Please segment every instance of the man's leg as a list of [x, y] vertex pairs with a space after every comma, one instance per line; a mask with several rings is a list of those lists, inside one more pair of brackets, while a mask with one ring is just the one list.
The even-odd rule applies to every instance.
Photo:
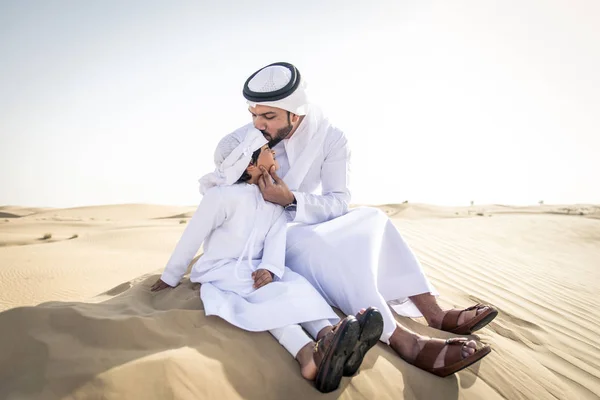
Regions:
[[[343, 217], [318, 225], [299, 225], [288, 229], [288, 237], [286, 253], [286, 266], [303, 276], [331, 305], [338, 308], [347, 315], [354, 315], [362, 309], [372, 306], [378, 308], [383, 317], [384, 328], [381, 340], [387, 344], [390, 337], [396, 328], [396, 322], [393, 314], [386, 301], [378, 289], [376, 269], [378, 265], [397, 260], [382, 260], [380, 256], [382, 245], [377, 238], [383, 235], [381, 224], [387, 226], [387, 217], [374, 208], [359, 212], [352, 212]], [[397, 274], [396, 281], [408, 280], [407, 286], [414, 286], [418, 273], [412, 274]], [[357, 232], [358, 236], [348, 234], [359, 225], [365, 225], [363, 230]], [[405, 297], [420, 292], [409, 287], [405, 292]], [[428, 288], [428, 284], [422, 284], [424, 289]], [[352, 251], [340, 250], [342, 249], [355, 249]], [[401, 298], [402, 294], [393, 293]], [[368, 222], [375, 220], [374, 225]]]
[[[402, 358], [411, 364], [413, 364], [418, 355], [428, 342], [433, 341], [439, 341], [442, 339], [434, 339], [422, 336], [396, 323], [396, 328], [389, 340], [390, 347]], [[461, 349], [461, 355], [463, 359], [470, 357], [477, 351], [477, 343], [473, 340], [466, 340]], [[432, 368], [440, 368], [446, 366], [445, 363], [446, 354], [449, 347], [445, 346], [436, 358]], [[366, 310], [362, 309], [358, 312], [361, 314]]]
[[390, 343], [390, 337], [394, 335], [394, 349], [408, 360], [424, 343], [417, 334], [398, 326], [392, 313], [387, 304], [387, 300], [411, 298], [410, 306], [414, 309], [414, 316], [425, 314], [431, 323], [440, 325], [442, 311], [431, 294], [432, 288], [414, 254], [385, 214], [375, 209], [356, 209], [343, 216], [322, 224], [306, 226], [295, 226], [289, 229], [286, 253], [286, 265], [296, 272], [302, 275], [315, 287], [330, 304], [341, 309], [346, 315], [353, 315], [363, 308], [371, 306], [377, 307], [381, 311], [384, 322], [384, 329], [381, 339], [384, 343]]

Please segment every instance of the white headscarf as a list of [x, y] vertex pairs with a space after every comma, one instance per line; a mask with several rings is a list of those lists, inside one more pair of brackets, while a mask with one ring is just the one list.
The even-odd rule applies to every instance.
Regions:
[[[261, 70], [248, 82], [247, 86], [251, 91], [259, 93], [267, 93], [279, 90], [289, 84], [292, 77], [292, 72], [286, 67], [279, 65], [272, 65], [266, 67]], [[307, 84], [303, 77], [300, 77], [300, 82], [297, 88], [288, 96], [280, 100], [259, 102], [247, 100], [247, 104], [253, 108], [258, 104], [282, 109], [298, 115], [305, 115], [307, 111], [307, 107], [309, 103], [306, 91]]]
[[249, 126], [244, 136], [237, 136], [229, 135], [223, 138], [219, 143], [215, 152], [215, 170], [199, 179], [200, 189], [200, 193], [204, 195], [208, 189], [217, 186], [231, 185], [237, 182], [247, 168], [251, 161], [252, 154], [263, 146], [268, 143], [261, 132], [253, 127]]

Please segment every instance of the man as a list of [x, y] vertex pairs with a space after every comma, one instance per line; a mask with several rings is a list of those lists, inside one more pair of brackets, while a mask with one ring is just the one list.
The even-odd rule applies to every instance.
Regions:
[[[478, 305], [462, 310], [442, 310], [437, 303], [434, 289], [425, 276], [418, 261], [397, 230], [385, 214], [374, 208], [360, 208], [349, 211], [350, 150], [343, 132], [332, 125], [317, 107], [309, 102], [304, 79], [296, 67], [288, 63], [274, 63], [258, 70], [247, 79], [243, 90], [253, 122], [224, 137], [243, 136], [251, 126], [259, 129], [275, 151], [281, 177], [273, 170], [264, 170], [259, 185], [265, 200], [285, 207], [289, 223], [287, 238], [286, 263], [291, 269], [307, 278], [329, 303], [347, 314], [356, 314], [360, 318], [361, 307], [366, 304], [379, 308], [384, 317], [384, 331], [380, 340], [390, 345], [395, 352], [409, 363], [440, 376], [447, 376], [478, 361], [490, 352], [489, 346], [480, 347], [477, 342], [463, 338], [445, 340], [423, 337], [397, 324], [390, 309], [389, 304], [401, 315], [413, 317], [423, 316], [431, 327], [461, 335], [470, 334], [488, 324], [498, 313], [493, 307]], [[354, 356], [363, 357], [358, 348]], [[314, 193], [321, 186], [321, 194]]]

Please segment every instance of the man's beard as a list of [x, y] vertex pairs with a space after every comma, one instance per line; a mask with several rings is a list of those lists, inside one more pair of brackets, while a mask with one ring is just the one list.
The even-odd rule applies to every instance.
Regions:
[[278, 130], [274, 136], [264, 130], [260, 130], [263, 134], [263, 136], [270, 137], [271, 137], [270, 141], [268, 143], [269, 147], [272, 148], [278, 144], [288, 136], [293, 129], [293, 125], [289, 124], [289, 125], [285, 127]]

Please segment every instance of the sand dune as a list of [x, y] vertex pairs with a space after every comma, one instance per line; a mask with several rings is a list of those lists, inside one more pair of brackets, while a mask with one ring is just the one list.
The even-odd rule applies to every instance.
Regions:
[[[103, 206], [72, 209], [29, 210], [2, 206], [0, 212], [18, 216], [0, 219], [0, 347], [0, 399], [124, 398], [128, 399], [213, 398], [279, 399], [283, 398], [496, 399], [591, 399], [600, 397], [599, 293], [600, 281], [600, 207], [589, 205], [514, 207], [498, 205], [455, 208], [412, 204], [380, 206], [394, 221], [418, 255], [447, 307], [468, 305], [475, 301], [491, 303], [501, 311], [499, 317], [479, 333], [479, 338], [493, 346], [493, 353], [478, 365], [443, 380], [408, 365], [380, 343], [368, 356], [359, 374], [352, 379], [344, 378], [339, 391], [323, 396], [299, 376], [297, 364], [268, 333], [247, 333], [203, 313], [197, 285], [185, 280], [178, 288], [153, 294], [149, 291], [172, 251], [194, 208], [139, 205]], [[397, 319], [423, 334], [439, 334], [418, 320]], [[41, 240], [45, 233], [52, 233], [52, 238]]]
[[62, 220], [138, 220], [168, 217], [183, 211], [181, 210], [193, 211], [195, 207], [183, 207], [145, 204], [128, 204], [126, 205], [107, 205], [57, 209], [40, 209], [25, 216], [29, 218], [41, 219]]
[[0, 218], [18, 218], [44, 211], [49, 210], [49, 208], [32, 208], [13, 206], [2, 206], [0, 209]]

